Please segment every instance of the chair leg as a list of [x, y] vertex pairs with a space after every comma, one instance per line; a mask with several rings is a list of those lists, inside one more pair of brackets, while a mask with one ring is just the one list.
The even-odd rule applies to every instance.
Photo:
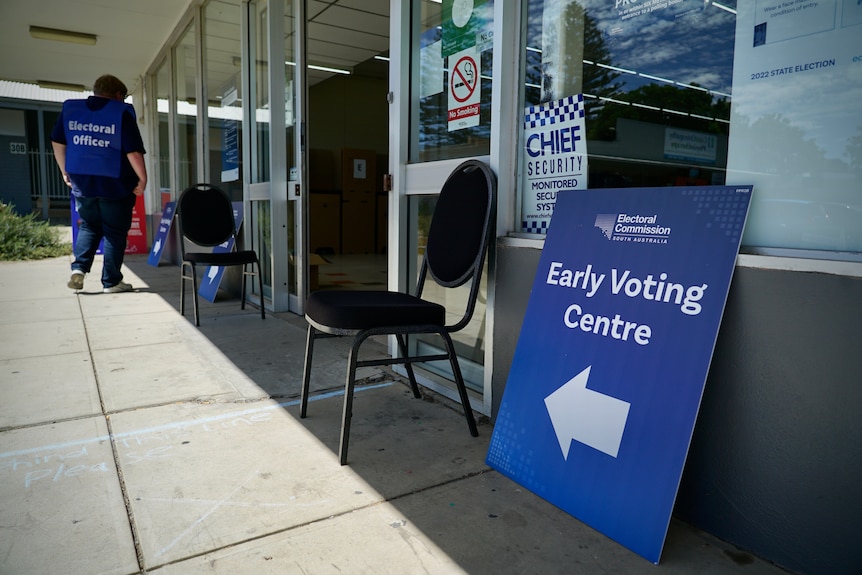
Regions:
[[[257, 259], [254, 264], [257, 269], [257, 273], [258, 285], [260, 297], [260, 303], [261, 319], [265, 319], [265, 304], [263, 290], [262, 278], [261, 267]], [[254, 285], [252, 282], [252, 289], [254, 289]]]
[[[422, 398], [415, 377], [411, 362], [405, 362], [404, 365], [407, 372], [412, 392], [415, 398]], [[403, 334], [396, 334], [397, 339], [402, 357], [406, 358], [409, 357], [405, 339]]]
[[305, 418], [307, 414], [307, 408], [310, 385], [310, 379], [315, 333], [315, 328], [309, 324], [307, 334], [306, 351], [301, 392], [300, 418]]
[[447, 332], [441, 330], [440, 334], [443, 338], [447, 348], [451, 366], [458, 390], [470, 433], [474, 437], [478, 437], [478, 430], [475, 421], [463, 378], [457, 358], [456, 352], [450, 336]]
[[180, 311], [181, 315], [184, 315], [185, 305], [185, 294], [186, 268], [187, 264], [183, 263], [181, 265], [181, 277], [180, 300]]
[[241, 303], [241, 310], [245, 309], [246, 288], [247, 276], [247, 264], [242, 264], [242, 270]]
[[198, 291], [196, 269], [194, 262], [191, 265], [191, 275], [193, 291], [192, 298], [193, 296], [193, 304], [195, 321], [195, 325], [199, 327]]
[[349, 361], [346, 379], [341, 434], [339, 450], [339, 456], [341, 465], [346, 465], [347, 461], [348, 447], [352, 415], [352, 408], [355, 385], [355, 378], [357, 366], [357, 361], [359, 349], [366, 336], [360, 333], [354, 339], [349, 356]]

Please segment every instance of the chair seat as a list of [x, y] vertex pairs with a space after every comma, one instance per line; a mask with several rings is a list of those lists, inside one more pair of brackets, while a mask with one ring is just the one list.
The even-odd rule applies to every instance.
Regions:
[[223, 265], [234, 265], [244, 263], [254, 263], [257, 259], [255, 252], [250, 250], [219, 253], [193, 252], [186, 252], [184, 260], [196, 264]]
[[320, 325], [338, 329], [358, 330], [386, 326], [398, 327], [403, 326], [430, 325], [445, 326], [445, 307], [401, 292], [381, 291], [357, 291], [325, 290], [313, 292], [308, 298], [305, 313], [308, 318]]

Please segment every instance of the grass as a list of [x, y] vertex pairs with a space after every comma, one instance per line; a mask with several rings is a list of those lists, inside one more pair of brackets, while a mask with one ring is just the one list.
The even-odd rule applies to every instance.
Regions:
[[15, 213], [13, 205], [0, 203], [0, 261], [9, 261], [32, 260], [63, 256], [71, 254], [71, 244], [62, 242], [60, 231], [50, 226], [48, 222], [37, 220], [35, 214], [20, 215]]

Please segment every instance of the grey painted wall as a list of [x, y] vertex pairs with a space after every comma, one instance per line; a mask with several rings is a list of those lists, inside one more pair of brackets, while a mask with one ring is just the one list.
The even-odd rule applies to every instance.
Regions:
[[497, 264], [495, 286], [496, 300], [494, 314], [492, 397], [492, 420], [497, 415], [529, 298], [533, 281], [539, 262], [541, 250], [526, 248], [516, 248], [498, 244], [496, 250]]
[[[674, 515], [746, 550], [799, 574], [862, 574], [862, 428], [859, 411], [862, 406], [862, 279], [822, 274], [779, 271], [737, 267], [732, 284], [676, 506]], [[493, 416], [497, 413], [541, 250], [498, 245], [494, 341]]]
[[739, 268], [736, 269], [677, 503], [676, 514], [683, 519], [798, 573], [862, 574], [862, 434], [862, 279], [821, 274]]

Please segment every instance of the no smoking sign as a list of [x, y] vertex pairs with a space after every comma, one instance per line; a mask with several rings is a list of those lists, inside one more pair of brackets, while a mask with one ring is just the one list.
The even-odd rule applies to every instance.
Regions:
[[464, 56], [458, 60], [453, 70], [450, 85], [452, 96], [456, 101], [461, 103], [466, 102], [473, 97], [477, 83], [477, 76], [476, 71], [477, 67], [475, 59], [470, 56]]
[[450, 69], [449, 67], [448, 130], [453, 131], [479, 125], [480, 114], [480, 67], [478, 55], [475, 46], [449, 57]]

